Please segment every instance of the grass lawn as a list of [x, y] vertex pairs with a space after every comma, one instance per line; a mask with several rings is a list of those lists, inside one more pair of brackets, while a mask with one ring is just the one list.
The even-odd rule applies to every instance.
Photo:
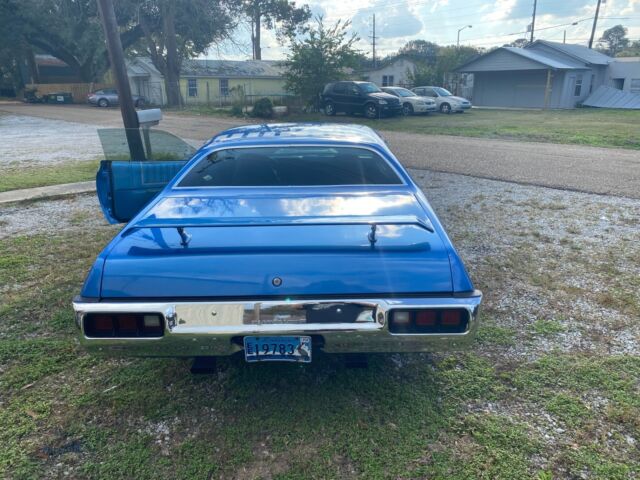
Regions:
[[[355, 122], [368, 125], [375, 129], [424, 134], [435, 134], [558, 143], [634, 149], [640, 149], [640, 111], [628, 111], [584, 108], [584, 109], [550, 111], [528, 110], [499, 110], [473, 109], [463, 114], [417, 116], [407, 117], [385, 118], [378, 120], [367, 120], [360, 116], [338, 115], [331, 118], [320, 114], [289, 115], [281, 120], [286, 121], [314, 121]], [[201, 115], [228, 115], [216, 109], [199, 108], [185, 112]]]
[[0, 170], [0, 192], [11, 190], [45, 186], [86, 181], [95, 179], [99, 161], [76, 161], [68, 162], [47, 166], [28, 166], [24, 167], [16, 166], [11, 166], [5, 167]]
[[[95, 256], [117, 230], [88, 220], [99, 215], [97, 207], [71, 219], [72, 228], [0, 237], [0, 477], [18, 479], [70, 476], [74, 478], [182, 478], [186, 479], [241, 478], [307, 479], [311, 478], [548, 479], [557, 478], [628, 479], [640, 473], [637, 442], [640, 438], [640, 357], [622, 354], [602, 355], [589, 350], [563, 351], [565, 335], [577, 328], [561, 315], [573, 315], [577, 299], [592, 301], [587, 292], [570, 284], [573, 278], [594, 278], [602, 288], [620, 292], [612, 299], [603, 299], [611, 310], [638, 317], [637, 276], [624, 269], [640, 258], [637, 242], [630, 238], [609, 249], [594, 243], [586, 259], [580, 261], [580, 243], [572, 237], [548, 238], [565, 227], [556, 224], [551, 232], [520, 224], [533, 214], [567, 215], [574, 202], [528, 203], [509, 197], [512, 188], [526, 193], [528, 187], [494, 187], [488, 182], [483, 194], [439, 210], [461, 252], [487, 252], [470, 264], [479, 287], [487, 293], [479, 341], [471, 351], [423, 355], [372, 356], [368, 370], [346, 370], [338, 357], [318, 355], [310, 366], [274, 365], [247, 365], [239, 358], [222, 359], [216, 376], [191, 377], [187, 359], [105, 359], [87, 355], [76, 345], [71, 302]], [[501, 304], [511, 296], [519, 307], [532, 300], [508, 290], [513, 287], [544, 301], [529, 314]], [[487, 235], [472, 229], [493, 229], [502, 223], [497, 239], [507, 238], [499, 253], [491, 253]], [[573, 232], [584, 228], [586, 241], [601, 232], [577, 216]], [[580, 328], [601, 328], [598, 317], [579, 311]], [[598, 215], [584, 214], [597, 224], [600, 215], [618, 219], [616, 208], [597, 205]], [[569, 262], [574, 270], [553, 276], [555, 262]], [[627, 224], [623, 217], [608, 238]], [[536, 248], [553, 248], [547, 256], [538, 254]], [[517, 219], [510, 207], [523, 213]], [[603, 334], [593, 342], [607, 342]], [[543, 349], [532, 355], [530, 346]]]

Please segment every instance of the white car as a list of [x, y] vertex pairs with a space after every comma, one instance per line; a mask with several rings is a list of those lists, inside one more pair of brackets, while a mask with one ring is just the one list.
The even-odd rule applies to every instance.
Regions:
[[462, 97], [455, 96], [450, 92], [444, 88], [432, 86], [420, 86], [412, 89], [412, 91], [418, 95], [429, 97], [435, 100], [438, 110], [443, 113], [457, 112], [462, 113], [466, 110], [470, 109], [472, 105], [470, 101]]
[[381, 90], [386, 93], [393, 95], [399, 98], [403, 108], [403, 115], [410, 115], [420, 113], [428, 114], [430, 112], [437, 112], [437, 107], [436, 102], [431, 98], [424, 97], [417, 95], [413, 92], [405, 88], [399, 87], [382, 87]]

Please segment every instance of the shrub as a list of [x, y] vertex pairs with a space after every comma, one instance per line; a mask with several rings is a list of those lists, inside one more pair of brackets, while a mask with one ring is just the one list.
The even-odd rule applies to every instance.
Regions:
[[253, 116], [261, 118], [273, 118], [273, 106], [272, 101], [268, 98], [264, 97], [256, 101], [253, 107]]

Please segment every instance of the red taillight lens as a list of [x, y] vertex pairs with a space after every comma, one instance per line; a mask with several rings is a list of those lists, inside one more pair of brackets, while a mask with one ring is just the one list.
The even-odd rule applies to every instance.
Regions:
[[460, 310], [444, 310], [441, 314], [441, 325], [447, 327], [455, 327], [459, 325], [461, 321], [462, 316]]
[[461, 308], [453, 309], [435, 309], [391, 310], [389, 318], [389, 331], [393, 333], [402, 334], [426, 334], [449, 333], [463, 333], [467, 331], [469, 320], [469, 312], [465, 309]]
[[419, 327], [434, 327], [437, 322], [437, 311], [433, 310], [421, 310], [416, 312], [415, 317], [415, 325]]
[[109, 338], [118, 337], [123, 338], [146, 337], [161, 337], [164, 332], [164, 324], [162, 316], [156, 313], [129, 313], [99, 314], [89, 313], [84, 316], [83, 323], [84, 332], [87, 337], [98, 338]]
[[104, 332], [109, 332], [113, 330], [113, 320], [111, 316], [105, 315], [96, 315], [94, 318], [94, 328], [99, 331]]

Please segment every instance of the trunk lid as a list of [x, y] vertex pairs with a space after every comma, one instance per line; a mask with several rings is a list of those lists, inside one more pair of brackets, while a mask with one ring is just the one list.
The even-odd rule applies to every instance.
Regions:
[[[232, 195], [167, 197], [158, 202], [144, 217], [125, 230], [108, 254], [103, 271], [102, 296], [106, 298], [253, 297], [278, 296], [351, 295], [433, 293], [448, 293], [453, 291], [448, 252], [439, 235], [433, 232], [423, 210], [412, 192], [397, 192], [361, 195]], [[189, 239], [186, 245], [178, 230], [181, 225]], [[377, 226], [372, 234], [372, 223]]]

